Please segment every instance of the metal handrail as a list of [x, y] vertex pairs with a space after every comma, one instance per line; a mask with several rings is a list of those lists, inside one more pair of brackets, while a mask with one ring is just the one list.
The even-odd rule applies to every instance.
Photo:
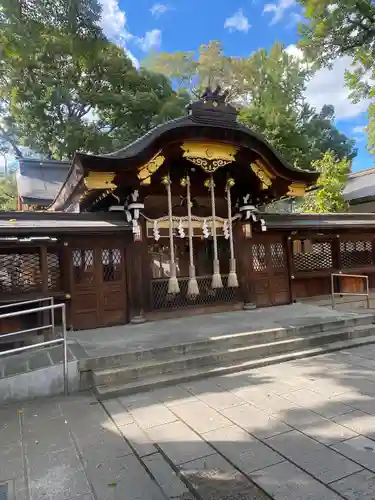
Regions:
[[[49, 302], [52, 307], [54, 304], [54, 297], [43, 297], [45, 298], [33, 299], [25, 301], [11, 303], [3, 305], [0, 305], [0, 310], [3, 309], [21, 306], [23, 305], [35, 303]], [[51, 324], [22, 331], [22, 333], [26, 333], [34, 331], [35, 332], [47, 328], [51, 327], [53, 340], [55, 336], [55, 318], [54, 311], [55, 310], [51, 309]], [[6, 334], [1, 337], [7, 336]]]
[[[369, 277], [366, 275], [344, 274], [345, 273], [331, 273], [331, 294], [332, 306], [333, 310], [336, 306], [335, 297], [337, 295], [343, 296], [345, 295], [358, 296], [366, 296], [367, 308], [370, 308], [369, 284]], [[334, 277], [342, 277], [361, 278], [365, 280], [366, 284], [366, 293], [348, 292], [334, 292]]]
[[[57, 308], [62, 310], [62, 337], [49, 341], [42, 342], [28, 346], [25, 346], [4, 351], [0, 351], [0, 357], [6, 355], [18, 353], [40, 347], [63, 344], [63, 368], [64, 390], [64, 394], [68, 396], [68, 365], [67, 342], [66, 313], [66, 306], [63, 304], [53, 304], [36, 308], [13, 312], [2, 314], [0, 315], [0, 319], [8, 318], [30, 314], [37, 312], [50, 310], [54, 312]], [[18, 335], [31, 332], [37, 330], [33, 328], [34, 329], [23, 330], [6, 334], [4, 335], [7, 337], [17, 336]]]

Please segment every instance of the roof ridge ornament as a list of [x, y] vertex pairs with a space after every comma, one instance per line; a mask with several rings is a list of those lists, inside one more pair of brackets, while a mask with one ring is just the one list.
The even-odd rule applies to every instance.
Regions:
[[237, 119], [238, 111], [235, 107], [228, 102], [229, 93], [228, 89], [223, 91], [221, 87], [217, 85], [215, 90], [212, 90], [211, 87], [207, 87], [206, 89], [197, 101], [191, 102], [186, 108], [191, 119], [196, 122], [215, 123], [235, 123]]

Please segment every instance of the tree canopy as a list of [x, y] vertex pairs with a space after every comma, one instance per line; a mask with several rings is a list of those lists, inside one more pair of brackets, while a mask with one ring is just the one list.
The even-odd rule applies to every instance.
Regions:
[[14, 176], [10, 176], [8, 177], [0, 178], [0, 211], [13, 211], [17, 209], [17, 192], [16, 181]]
[[160, 122], [181, 115], [188, 98], [183, 92], [177, 94], [166, 77], [136, 70], [122, 48], [108, 41], [98, 25], [101, 9], [97, 0], [59, 0], [53, 3], [48, 0], [25, 2], [18, 0], [1, 0], [0, 31], [0, 44], [2, 51], [0, 62], [0, 99], [5, 104], [8, 115], [5, 119], [10, 120], [16, 125], [20, 143], [50, 157], [58, 159], [71, 158], [77, 149], [96, 153], [109, 151], [122, 147]]
[[162, 53], [149, 57], [145, 63], [146, 67], [166, 75], [182, 87], [195, 95], [199, 94], [206, 86], [219, 84], [228, 91], [228, 98], [240, 107], [240, 120], [246, 125], [264, 135], [294, 166], [304, 169], [309, 169], [314, 161], [318, 160], [326, 150], [332, 150], [338, 158], [351, 158], [355, 156], [354, 142], [338, 131], [334, 124], [334, 108], [328, 105], [317, 111], [307, 104], [304, 95], [307, 78], [311, 75], [311, 71], [306, 63], [290, 55], [282, 44], [276, 43], [270, 50], [260, 49], [246, 58], [235, 58], [225, 56], [220, 42], [211, 42], [202, 46], [195, 52]]
[[315, 168], [320, 174], [316, 186], [317, 189], [312, 192], [307, 194], [299, 207], [299, 211], [315, 213], [345, 212], [349, 206], [343, 197], [343, 190], [347, 181], [348, 175], [350, 171], [350, 161], [343, 159], [339, 160], [330, 150], [324, 154], [322, 158], [313, 163]]
[[328, 0], [299, 0], [304, 8], [304, 15], [307, 21], [300, 24], [300, 33], [302, 37], [300, 45], [309, 57], [320, 65], [331, 63], [336, 57], [347, 55], [357, 58], [365, 54], [373, 56], [375, 49], [375, 3], [370, 0]]
[[[316, 66], [331, 65], [337, 57], [348, 56], [349, 65], [346, 74], [346, 82], [351, 91], [351, 97], [354, 102], [364, 99], [374, 100], [375, 93], [375, 3], [371, 0], [342, 0], [338, 2], [334, 0], [299, 0], [304, 7], [305, 23], [301, 24], [300, 31], [302, 38], [299, 44], [309, 59], [315, 62]], [[375, 154], [375, 105], [372, 101], [369, 106], [368, 143], [369, 151]]]

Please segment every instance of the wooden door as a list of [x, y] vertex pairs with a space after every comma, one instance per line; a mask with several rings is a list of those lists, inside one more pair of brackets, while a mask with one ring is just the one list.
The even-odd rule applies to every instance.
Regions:
[[253, 300], [258, 307], [265, 307], [275, 305], [280, 305], [290, 303], [290, 292], [286, 250], [282, 235], [262, 234], [254, 234], [252, 239], [249, 240], [251, 265], [249, 278], [251, 285]]
[[72, 324], [74, 329], [82, 329], [102, 327], [125, 323], [127, 316], [124, 246], [120, 241], [108, 238], [97, 240], [86, 240], [82, 242], [75, 242], [71, 246], [72, 281], [73, 285], [71, 306]]

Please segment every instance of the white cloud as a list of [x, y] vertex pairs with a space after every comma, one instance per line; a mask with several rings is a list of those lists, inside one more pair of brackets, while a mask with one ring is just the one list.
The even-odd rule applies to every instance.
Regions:
[[[319, 111], [324, 104], [332, 104], [335, 108], [336, 119], [341, 120], [349, 119], [357, 116], [363, 112], [367, 111], [370, 100], [362, 99], [359, 103], [352, 103], [349, 98], [349, 90], [345, 85], [345, 70], [350, 67], [352, 60], [349, 56], [344, 56], [335, 60], [331, 69], [323, 68], [317, 71], [308, 82], [306, 88], [305, 96], [309, 104], [314, 107]], [[294, 45], [290, 45], [286, 49], [288, 53], [302, 59], [302, 51]]]
[[161, 38], [162, 34], [160, 30], [156, 29], [153, 30], [148, 32], [147, 31], [144, 37], [138, 39], [137, 41], [139, 45], [144, 52], [148, 52], [153, 49], [157, 51], [160, 47], [161, 43]]
[[131, 52], [126, 48], [126, 42], [133, 37], [126, 28], [126, 17], [125, 12], [121, 10], [119, 5], [118, 0], [100, 0], [102, 7], [101, 26], [106, 36], [111, 40], [122, 46], [135, 67], [139, 67], [139, 62]]
[[164, 14], [171, 9], [169, 5], [160, 3], [155, 3], [150, 9], [151, 14], [156, 18], [160, 18], [159, 17]]
[[357, 135], [360, 135], [365, 134], [365, 126], [363, 125], [359, 125], [361, 126], [355, 126], [352, 130], [353, 133]]
[[291, 27], [296, 25], [297, 24], [301, 23], [302, 19], [303, 21], [303, 16], [301, 13], [297, 12], [292, 12], [289, 17], [290, 21], [288, 27]]
[[297, 0], [279, 0], [279, 3], [269, 3], [265, 5], [264, 4], [263, 13], [273, 13], [273, 17], [270, 22], [270, 26], [279, 23], [283, 19], [285, 12], [295, 6]]
[[251, 27], [249, 23], [248, 18], [244, 15], [242, 10], [240, 8], [239, 10], [230, 17], [229, 17], [225, 20], [224, 27], [229, 29], [231, 31], [237, 31], [248, 32], [249, 28]]

